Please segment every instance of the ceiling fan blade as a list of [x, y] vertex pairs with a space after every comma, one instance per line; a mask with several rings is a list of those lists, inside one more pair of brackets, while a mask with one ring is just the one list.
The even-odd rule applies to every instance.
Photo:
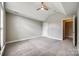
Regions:
[[38, 10], [42, 9], [40, 8], [36, 9]]
[[48, 10], [48, 8], [43, 8], [46, 10]]

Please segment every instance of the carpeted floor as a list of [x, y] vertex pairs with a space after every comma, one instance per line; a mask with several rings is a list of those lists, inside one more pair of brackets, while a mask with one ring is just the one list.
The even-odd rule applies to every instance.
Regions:
[[44, 37], [40, 37], [32, 39], [19, 42], [8, 44], [7, 43], [5, 51], [4, 56], [76, 56], [77, 55], [77, 51], [76, 48], [73, 47], [72, 40], [67, 39], [65, 40], [60, 40], [62, 41], [59, 40], [51, 39]]

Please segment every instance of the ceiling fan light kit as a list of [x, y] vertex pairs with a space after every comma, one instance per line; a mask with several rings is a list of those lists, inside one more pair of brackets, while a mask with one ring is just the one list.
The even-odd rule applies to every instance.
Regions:
[[46, 5], [47, 4], [43, 4], [46, 2], [41, 2], [41, 4], [42, 6], [36, 10], [46, 10], [47, 12], [48, 8]]

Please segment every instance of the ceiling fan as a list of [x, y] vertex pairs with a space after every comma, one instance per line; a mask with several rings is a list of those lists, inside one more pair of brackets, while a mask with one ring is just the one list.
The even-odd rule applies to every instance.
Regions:
[[41, 2], [41, 7], [36, 10], [48, 10], [48, 8], [45, 3], [46, 2]]

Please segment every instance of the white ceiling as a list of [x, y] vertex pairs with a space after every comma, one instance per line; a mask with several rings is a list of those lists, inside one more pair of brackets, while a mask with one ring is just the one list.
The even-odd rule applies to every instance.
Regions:
[[73, 15], [77, 13], [78, 3], [79, 2], [63, 2], [62, 5], [67, 15], [69, 16]]
[[[66, 2], [68, 3], [64, 2], [60, 3], [61, 2], [49, 2], [47, 3], [49, 10], [47, 11], [40, 11], [42, 10], [37, 11], [36, 9], [40, 7], [41, 6], [40, 2], [6, 2], [5, 5], [7, 12], [12, 12], [16, 14], [20, 14], [24, 16], [25, 17], [31, 18], [36, 20], [45, 21], [48, 17], [50, 15], [54, 14], [61, 13], [65, 15], [70, 15], [76, 13], [77, 8], [77, 4], [79, 3], [73, 2], [75, 3], [70, 3]], [[56, 11], [56, 12], [55, 13], [55, 11]]]

